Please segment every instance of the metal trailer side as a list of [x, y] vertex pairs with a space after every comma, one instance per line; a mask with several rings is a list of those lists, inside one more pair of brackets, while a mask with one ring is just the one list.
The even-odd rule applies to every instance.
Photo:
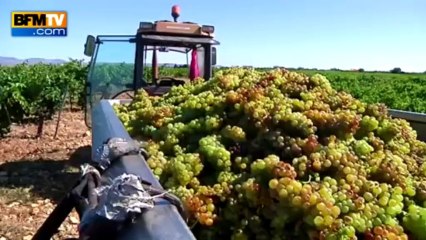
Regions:
[[[168, 202], [160, 199], [156, 201], [156, 206], [144, 213], [136, 223], [131, 225], [131, 229], [127, 229], [125, 236], [120, 236], [120, 240], [168, 240], [172, 239], [177, 240], [194, 240], [196, 239], [187, 225], [175, 207]], [[111, 105], [117, 101], [101, 100], [99, 104], [93, 109], [92, 116], [92, 158], [96, 153], [96, 149], [104, 143], [108, 139], [114, 137], [118, 137], [130, 140], [131, 138], [121, 122], [116, 115]], [[108, 179], [112, 179], [124, 172], [130, 174], [134, 174], [151, 183], [158, 188], [163, 189], [158, 180], [154, 177], [142, 155], [136, 156], [129, 155], [123, 157], [116, 162], [117, 166], [104, 173]]]
[[413, 129], [416, 130], [418, 139], [426, 142], [426, 114], [413, 112], [405, 111], [391, 109], [390, 108], [389, 113], [392, 117], [404, 119], [408, 121]]

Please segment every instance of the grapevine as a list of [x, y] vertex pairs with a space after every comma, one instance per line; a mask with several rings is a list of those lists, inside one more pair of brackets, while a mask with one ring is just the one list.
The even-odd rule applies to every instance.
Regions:
[[68, 91], [71, 102], [75, 102], [82, 106], [83, 102], [83, 97], [84, 79], [86, 75], [86, 68], [82, 62], [74, 60], [62, 65], [37, 64], [33, 65], [23, 64], [12, 66], [0, 67], [0, 138], [8, 133], [12, 123], [19, 123], [36, 120], [39, 124], [39, 130], [38, 135], [42, 135], [42, 125], [44, 120], [49, 119], [57, 112], [61, 105], [64, 94]]

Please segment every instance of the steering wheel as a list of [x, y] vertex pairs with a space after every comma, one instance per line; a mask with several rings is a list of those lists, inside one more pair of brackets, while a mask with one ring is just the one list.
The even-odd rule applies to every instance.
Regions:
[[127, 94], [126, 95], [129, 99], [133, 99], [135, 97], [131, 94], [130, 93], [130, 92], [134, 92], [134, 90], [132, 89], [126, 89], [124, 90], [123, 90], [117, 93], [111, 97], [111, 99], [115, 99], [121, 95], [123, 94]]
[[[185, 81], [171, 77], [162, 77], [157, 80], [158, 84], [157, 86], [176, 86], [185, 84]], [[124, 94], [126, 95], [128, 99], [133, 99], [133, 94], [129, 94], [134, 91], [132, 88], [133, 86], [128, 84], [127, 89], [118, 92], [112, 96], [108, 96], [110, 95], [108, 93], [106, 97], [105, 95], [101, 98], [108, 98], [115, 99], [121, 95]]]
[[176, 86], [185, 84], [185, 82], [184, 80], [180, 80], [172, 77], [162, 77], [157, 80], [158, 84], [158, 86]]

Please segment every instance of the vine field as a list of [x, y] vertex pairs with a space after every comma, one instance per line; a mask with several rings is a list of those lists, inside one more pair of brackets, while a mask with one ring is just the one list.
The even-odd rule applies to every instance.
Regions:
[[[42, 135], [42, 125], [45, 119], [51, 119], [65, 101], [80, 107], [84, 104], [84, 84], [87, 74], [87, 65], [76, 59], [62, 65], [54, 65], [42, 64], [30, 65], [22, 64], [10, 67], [0, 66], [0, 133], [3, 137], [8, 131], [12, 123], [20, 123], [28, 121], [36, 121], [40, 124], [37, 135]], [[319, 73], [325, 76], [336, 90], [345, 90], [355, 97], [368, 103], [383, 103], [394, 109], [426, 113], [426, 102], [424, 98], [426, 94], [426, 74], [404, 74], [338, 71], [318, 70], [295, 70], [308, 75]], [[131, 83], [133, 78], [133, 64], [104, 64], [95, 71], [93, 77], [100, 85], [107, 84], [116, 84]], [[177, 77], [186, 77], [189, 71], [184, 68], [160, 68], [160, 76]], [[151, 79], [151, 71], [146, 69], [145, 79]]]
[[[3, 136], [8, 133], [12, 123], [35, 122], [39, 125], [37, 132], [39, 138], [42, 134], [44, 121], [49, 119], [66, 103], [81, 107], [84, 103], [84, 85], [89, 67], [81, 61], [73, 60], [61, 65], [54, 65], [42, 64], [30, 65], [22, 64], [14, 66], [0, 66], [0, 135]], [[357, 98], [368, 103], [383, 103], [394, 109], [426, 113], [426, 102], [424, 98], [426, 94], [426, 74], [411, 74], [407, 73], [399, 74], [379, 72], [360, 72], [317, 70], [295, 70], [308, 75], [319, 73], [325, 76], [336, 90], [345, 90]], [[104, 64], [95, 70], [92, 77], [97, 81], [99, 85], [133, 83], [133, 64]], [[160, 76], [177, 77], [186, 77], [188, 73], [187, 68], [160, 68]], [[152, 78], [151, 71], [147, 67], [145, 77], [148, 82]], [[270, 70], [265, 68], [260, 70]]]
[[23, 64], [10, 67], [0, 67], [0, 133], [2, 137], [9, 131], [12, 123], [22, 123], [30, 121], [37, 121], [39, 125], [36, 136], [40, 137], [43, 131], [43, 124], [45, 120], [51, 119], [54, 114], [60, 109], [66, 98], [70, 104], [75, 104], [82, 105], [84, 89], [84, 81], [87, 67], [80, 61], [75, 60], [62, 65], [55, 65], [41, 64], [31, 65]]

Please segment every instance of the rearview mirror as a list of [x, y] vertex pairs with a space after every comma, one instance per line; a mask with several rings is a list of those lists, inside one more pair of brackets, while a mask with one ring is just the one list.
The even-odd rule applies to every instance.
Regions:
[[95, 42], [96, 40], [94, 36], [90, 35], [88, 35], [86, 41], [85, 45], [84, 46], [84, 54], [89, 57], [93, 56], [95, 48]]
[[215, 47], [212, 47], [212, 53], [211, 51], [212, 55], [212, 66], [216, 65], [217, 61], [217, 52]]

